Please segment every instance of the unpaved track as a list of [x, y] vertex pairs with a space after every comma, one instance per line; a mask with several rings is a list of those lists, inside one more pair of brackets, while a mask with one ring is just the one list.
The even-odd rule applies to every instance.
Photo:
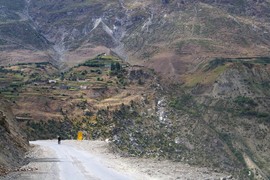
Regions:
[[[56, 141], [35, 141], [30, 144], [38, 145], [42, 148], [46, 155], [46, 150], [52, 150], [55, 154], [50, 157], [35, 160], [39, 162], [47, 163], [45, 162], [53, 163], [49, 170], [48, 175], [41, 178], [47, 179], [51, 179], [51, 178], [55, 179], [66, 180], [86, 180], [93, 179], [116, 180], [122, 180], [131, 179], [131, 176], [123, 174], [117, 172], [111, 168], [107, 167], [101, 162], [100, 158], [97, 158], [89, 153], [85, 151], [79, 149], [71, 145], [63, 143], [63, 141], [61, 145], [57, 145]], [[28, 178], [31, 179], [36, 177], [31, 176], [27, 177], [27, 175], [24, 177], [18, 177], [20, 178]], [[34, 171], [31, 173], [35, 173]]]
[[118, 155], [111, 153], [108, 149], [108, 143], [101, 141], [62, 141], [61, 145], [57, 145], [57, 140], [49, 140], [47, 141], [34, 141], [30, 144], [35, 145], [28, 156], [31, 161], [28, 165], [22, 168], [24, 171], [12, 173], [5, 177], [0, 177], [1, 180], [80, 180], [95, 180], [99, 179], [104, 180], [127, 180], [131, 179], [140, 180], [167, 179], [195, 180], [206, 179], [217, 180], [228, 175], [212, 172], [205, 168], [196, 168], [180, 163], [176, 163], [168, 161], [162, 161], [146, 159], [132, 158], [124, 158]]
[[92, 155], [88, 152], [84, 151], [63, 143], [59, 145], [54, 142], [42, 141], [36, 141], [31, 143], [37, 145], [53, 149], [56, 153], [59, 160], [61, 160], [57, 163], [59, 170], [59, 178], [64, 180], [85, 179], [99, 179], [110, 180], [116, 179], [114, 180], [119, 180], [132, 179], [128, 175], [120, 174], [112, 169], [107, 167], [102, 163], [100, 159]]

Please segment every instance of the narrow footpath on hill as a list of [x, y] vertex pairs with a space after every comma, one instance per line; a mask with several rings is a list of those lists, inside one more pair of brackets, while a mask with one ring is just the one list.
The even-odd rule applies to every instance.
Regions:
[[162, 161], [151, 159], [132, 158], [122, 157], [120, 155], [114, 154], [109, 151], [109, 146], [106, 142], [100, 141], [73, 141], [75, 140], [62, 141], [61, 145], [57, 145], [57, 140], [48, 140], [44, 141], [35, 141], [31, 142], [32, 146], [31, 152], [27, 155], [30, 160], [29, 164], [23, 167], [18, 171], [3, 177], [0, 177], [1, 180], [49, 180], [95, 180], [99, 179], [104, 180], [121, 180], [138, 179], [138, 180], [165, 179], [220, 179], [228, 176], [228, 174], [224, 174], [213, 172], [205, 168], [195, 168], [185, 164], [168, 161]]

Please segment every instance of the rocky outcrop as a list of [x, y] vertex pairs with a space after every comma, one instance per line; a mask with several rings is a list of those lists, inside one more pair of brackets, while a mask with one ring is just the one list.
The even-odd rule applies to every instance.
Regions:
[[[124, 154], [139, 156], [166, 158], [191, 164], [211, 167], [214, 169], [232, 172], [237, 179], [246, 179], [250, 176], [256, 179], [268, 179], [270, 173], [269, 162], [270, 155], [267, 150], [270, 145], [268, 140], [270, 128], [269, 119], [270, 115], [268, 111], [270, 105], [269, 96], [269, 62], [255, 59], [248, 60], [245, 59], [232, 61], [230, 59], [223, 63], [213, 66], [213, 62], [207, 65], [201, 72], [190, 75], [186, 80], [186, 84], [181, 85], [172, 85], [156, 90], [154, 105], [154, 110], [149, 99], [145, 103], [135, 104], [130, 107], [124, 107], [115, 113], [114, 118], [117, 124], [113, 132], [113, 144]], [[133, 74], [135, 78], [137, 73], [143, 75], [138, 72]]]

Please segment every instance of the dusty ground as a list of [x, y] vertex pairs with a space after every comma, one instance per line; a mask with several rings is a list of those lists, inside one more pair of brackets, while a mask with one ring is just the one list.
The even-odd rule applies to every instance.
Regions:
[[56, 165], [54, 164], [58, 161], [54, 151], [53, 151], [49, 149], [45, 149], [44, 147], [36, 146], [32, 145], [30, 152], [25, 156], [30, 159], [30, 163], [28, 165], [24, 166], [17, 170], [17, 172], [13, 172], [5, 176], [0, 176], [0, 180], [15, 180], [15, 179], [19, 180], [24, 179], [22, 180], [27, 180], [34, 179], [32, 180], [38, 179], [42, 180], [57, 179], [57, 173], [58, 169]]
[[[201, 168], [191, 167], [185, 164], [168, 161], [162, 161], [151, 159], [129, 158], [119, 156], [121, 155], [114, 154], [109, 151], [109, 146], [106, 142], [102, 141], [63, 141], [62, 144], [69, 147], [76, 148], [76, 150], [86, 152], [90, 154], [96, 158], [106, 167], [113, 169], [119, 173], [124, 174], [129, 174], [136, 179], [169, 179], [197, 180], [201, 179], [204, 180], [209, 179], [213, 180], [217, 179], [218, 180], [229, 176], [228, 174], [224, 174], [216, 173], [211, 171], [206, 168]], [[0, 177], [0, 179], [6, 180], [21, 179], [30, 179], [28, 180], [37, 179], [59, 179], [58, 166], [56, 165], [60, 160], [56, 153], [52, 150], [48, 148], [44, 148], [43, 146], [34, 146], [28, 156], [31, 160], [30, 164], [24, 167], [22, 167], [20, 171], [12, 173], [4, 177]]]

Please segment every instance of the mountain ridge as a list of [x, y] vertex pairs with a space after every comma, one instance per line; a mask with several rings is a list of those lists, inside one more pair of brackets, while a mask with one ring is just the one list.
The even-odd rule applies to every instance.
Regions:
[[[268, 1], [184, 1], [162, 1], [158, 2], [149, 0], [147, 1], [131, 1], [107, 2], [106, 6], [103, 6], [104, 1], [61, 1], [52, 3], [48, 1], [36, 2], [28, 1], [27, 6], [22, 10], [34, 24], [35, 28], [40, 35], [46, 38], [50, 45], [45, 52], [47, 58], [57, 62], [69, 64], [80, 63], [86, 60], [86, 56], [81, 56], [81, 53], [93, 58], [98, 54], [111, 50], [131, 63], [139, 64], [143, 64], [160, 72], [165, 76], [168, 72], [163, 72], [163, 67], [166, 69], [175, 70], [174, 76], [187, 72], [178, 70], [179, 66], [178, 63], [184, 65], [187, 69], [203, 61], [208, 61], [216, 57], [223, 57], [242, 56], [246, 57], [259, 55], [260, 56], [265, 56], [269, 55], [269, 24], [266, 11], [269, 3]], [[159, 68], [161, 61], [170, 61], [173, 65], [173, 69], [163, 65]], [[96, 22], [101, 23], [102, 27], [98, 32], [92, 32], [95, 27]], [[40, 42], [38, 40], [31, 43]]]

